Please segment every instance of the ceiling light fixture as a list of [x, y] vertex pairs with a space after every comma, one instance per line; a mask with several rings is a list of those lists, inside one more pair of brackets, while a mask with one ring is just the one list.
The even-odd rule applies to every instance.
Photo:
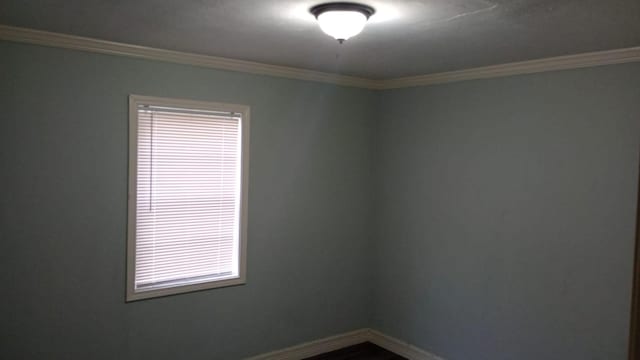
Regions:
[[313, 7], [309, 10], [316, 18], [321, 29], [327, 34], [333, 37], [342, 44], [346, 40], [360, 33], [363, 29], [369, 17], [375, 13], [375, 9], [369, 6], [356, 3], [340, 2], [321, 4]]

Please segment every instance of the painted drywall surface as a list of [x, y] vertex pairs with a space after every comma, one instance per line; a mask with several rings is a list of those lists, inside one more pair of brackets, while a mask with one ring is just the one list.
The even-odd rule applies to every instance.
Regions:
[[[0, 357], [20, 359], [236, 359], [367, 326], [369, 316], [366, 304], [370, 296], [360, 284], [368, 280], [368, 233], [370, 150], [369, 104], [373, 93], [364, 90], [219, 71], [179, 65], [0, 42], [0, 177], [2, 186], [0, 228], [0, 260], [1, 298]], [[128, 94], [136, 94], [245, 104], [251, 106], [251, 154], [248, 244], [248, 284], [125, 304]]]
[[[4, 110], [0, 123], [0, 178], [3, 189], [0, 218], [0, 278], [3, 282], [0, 356], [15, 358], [179, 358], [234, 359], [357, 328], [367, 324], [368, 303], [377, 298], [372, 324], [376, 328], [452, 359], [623, 359], [625, 352], [638, 155], [639, 66], [625, 65], [376, 93], [316, 84], [207, 70], [198, 68], [4, 43], [0, 43], [0, 104]], [[126, 98], [129, 93], [243, 103], [253, 106], [249, 266], [248, 285], [124, 304], [127, 139]], [[373, 162], [369, 150], [368, 104], [380, 113]], [[367, 236], [379, 230], [375, 259], [368, 259]], [[366, 230], [372, 199], [377, 205], [376, 228]]]
[[407, 341], [450, 360], [626, 359], [640, 139], [640, 64], [630, 64], [383, 92], [376, 134], [377, 192], [376, 288], [373, 328]]

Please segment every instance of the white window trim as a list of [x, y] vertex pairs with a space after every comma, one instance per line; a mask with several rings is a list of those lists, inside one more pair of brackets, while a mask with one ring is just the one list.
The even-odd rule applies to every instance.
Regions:
[[[246, 259], [247, 247], [248, 183], [249, 176], [250, 107], [245, 105], [197, 101], [181, 99], [165, 98], [136, 95], [129, 95], [129, 164], [128, 207], [127, 258], [126, 302], [133, 301], [202, 290], [246, 284], [247, 270]], [[239, 252], [238, 276], [230, 279], [178, 286], [164, 289], [148, 290], [140, 292], [135, 292], [136, 220], [137, 186], [137, 143], [138, 121], [138, 105], [170, 106], [194, 109], [235, 112], [242, 114], [241, 121], [241, 168], [239, 242]]]

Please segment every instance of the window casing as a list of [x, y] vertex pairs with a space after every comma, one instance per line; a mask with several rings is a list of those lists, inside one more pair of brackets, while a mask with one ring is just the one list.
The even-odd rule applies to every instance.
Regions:
[[129, 99], [130, 121], [127, 274], [127, 301], [220, 287], [243, 284], [246, 280], [246, 238], [249, 140], [249, 106], [131, 95]]

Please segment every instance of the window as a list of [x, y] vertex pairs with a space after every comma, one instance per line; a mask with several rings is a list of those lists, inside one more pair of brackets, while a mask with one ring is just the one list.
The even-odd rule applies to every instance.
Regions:
[[159, 98], [130, 95], [129, 211], [127, 265], [127, 301], [245, 283], [246, 226], [249, 128], [249, 108], [245, 106]]

